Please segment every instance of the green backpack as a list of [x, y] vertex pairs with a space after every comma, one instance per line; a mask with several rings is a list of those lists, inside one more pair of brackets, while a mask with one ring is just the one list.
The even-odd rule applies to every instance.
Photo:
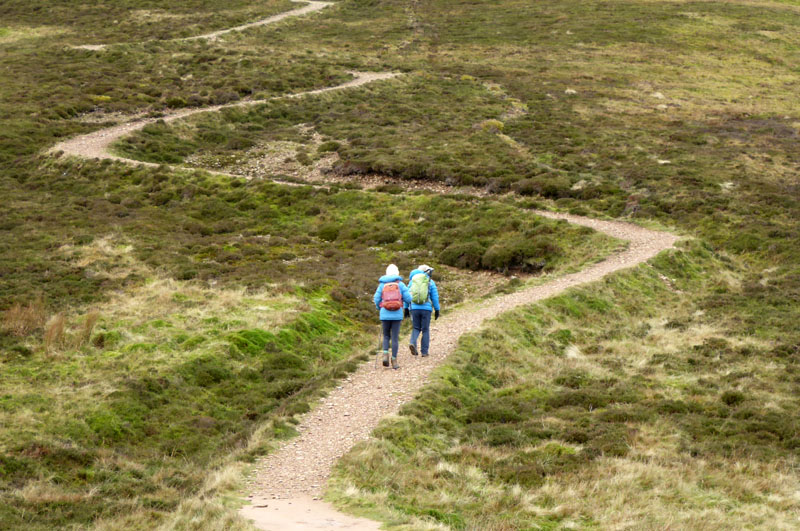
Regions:
[[411, 280], [410, 290], [412, 298], [412, 302], [415, 304], [424, 304], [427, 302], [429, 294], [429, 278], [427, 274], [423, 273], [417, 273]]

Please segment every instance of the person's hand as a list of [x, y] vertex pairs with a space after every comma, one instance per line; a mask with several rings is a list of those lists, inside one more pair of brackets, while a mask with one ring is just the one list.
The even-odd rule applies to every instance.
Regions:
[[438, 320], [439, 316], [440, 316], [440, 312], [439, 310], [435, 310], [434, 320]]
[[410, 312], [409, 308], [405, 308], [404, 311], [404, 315], [406, 318], [410, 317]]

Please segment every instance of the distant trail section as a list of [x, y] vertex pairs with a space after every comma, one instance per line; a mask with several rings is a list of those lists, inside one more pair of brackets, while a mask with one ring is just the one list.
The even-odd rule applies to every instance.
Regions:
[[241, 101], [233, 103], [207, 107], [180, 110], [157, 118], [140, 119], [72, 138], [54, 145], [48, 152], [53, 153], [61, 151], [66, 155], [76, 156], [85, 158], [114, 160], [136, 165], [156, 167], [161, 165], [113, 155], [109, 150], [110, 146], [119, 139], [158, 121], [170, 122], [196, 114], [217, 111], [228, 108], [250, 106], [261, 104], [277, 100], [291, 98], [297, 98], [356, 87], [377, 81], [391, 79], [400, 74], [389, 72], [384, 73], [364, 72], [349, 72], [355, 78], [340, 85], [266, 99]]
[[264, 19], [234, 27], [196, 36], [181, 38], [163, 40], [159, 39], [151, 39], [135, 43], [97, 44], [99, 45], [81, 45], [75, 46], [72, 48], [91, 50], [102, 50], [110, 46], [114, 46], [120, 44], [138, 44], [157, 41], [166, 42], [188, 41], [195, 40], [213, 40], [225, 34], [274, 23], [290, 17], [294, 17], [321, 10], [335, 4], [332, 2], [328, 2], [313, 0], [290, 0], [296, 3], [304, 3], [308, 5], [297, 9], [284, 12]]
[[[624, 222], [599, 220], [580, 216], [533, 210], [532, 214], [584, 226], [629, 242], [628, 248], [578, 272], [555, 278], [549, 282], [513, 293], [470, 304], [444, 316], [432, 324], [431, 355], [425, 358], [410, 356], [404, 338], [401, 342], [400, 369], [396, 371], [375, 366], [373, 362], [365, 363], [304, 416], [297, 428], [300, 435], [260, 461], [250, 482], [251, 486], [251, 505], [242, 509], [241, 514], [253, 521], [257, 528], [267, 530], [378, 529], [376, 522], [329, 513], [330, 506], [319, 500], [335, 462], [355, 444], [366, 439], [383, 417], [397, 413], [401, 405], [410, 401], [429, 380], [431, 372], [446, 361], [447, 357], [454, 352], [460, 336], [479, 330], [486, 321], [514, 308], [555, 296], [570, 288], [602, 279], [605, 275], [641, 264], [663, 251], [673, 247], [678, 237], [672, 234], [648, 229]], [[312, 514], [329, 515], [318, 519], [310, 518]]]

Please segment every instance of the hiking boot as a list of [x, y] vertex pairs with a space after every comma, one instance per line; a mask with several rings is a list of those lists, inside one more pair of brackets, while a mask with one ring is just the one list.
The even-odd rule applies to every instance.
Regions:
[[430, 355], [427, 353], [422, 353], [421, 356], [423, 357], [427, 357]]
[[392, 357], [391, 362], [392, 369], [399, 369], [399, 365], [396, 357]]
[[385, 352], [384, 354], [383, 352], [383, 358], [382, 363], [384, 367], [389, 367], [389, 354]]
[[415, 344], [409, 344], [409, 348], [412, 355], [416, 356], [418, 355], [418, 351]]

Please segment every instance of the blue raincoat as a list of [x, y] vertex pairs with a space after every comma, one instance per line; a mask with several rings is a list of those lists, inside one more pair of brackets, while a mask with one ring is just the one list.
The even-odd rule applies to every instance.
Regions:
[[403, 320], [403, 309], [391, 311], [380, 307], [382, 299], [382, 293], [384, 285], [391, 282], [399, 282], [400, 291], [405, 307], [412, 302], [411, 294], [407, 287], [402, 281], [402, 277], [398, 275], [384, 275], [379, 280], [379, 285], [376, 291], [373, 299], [376, 307], [380, 309], [380, 320]]

